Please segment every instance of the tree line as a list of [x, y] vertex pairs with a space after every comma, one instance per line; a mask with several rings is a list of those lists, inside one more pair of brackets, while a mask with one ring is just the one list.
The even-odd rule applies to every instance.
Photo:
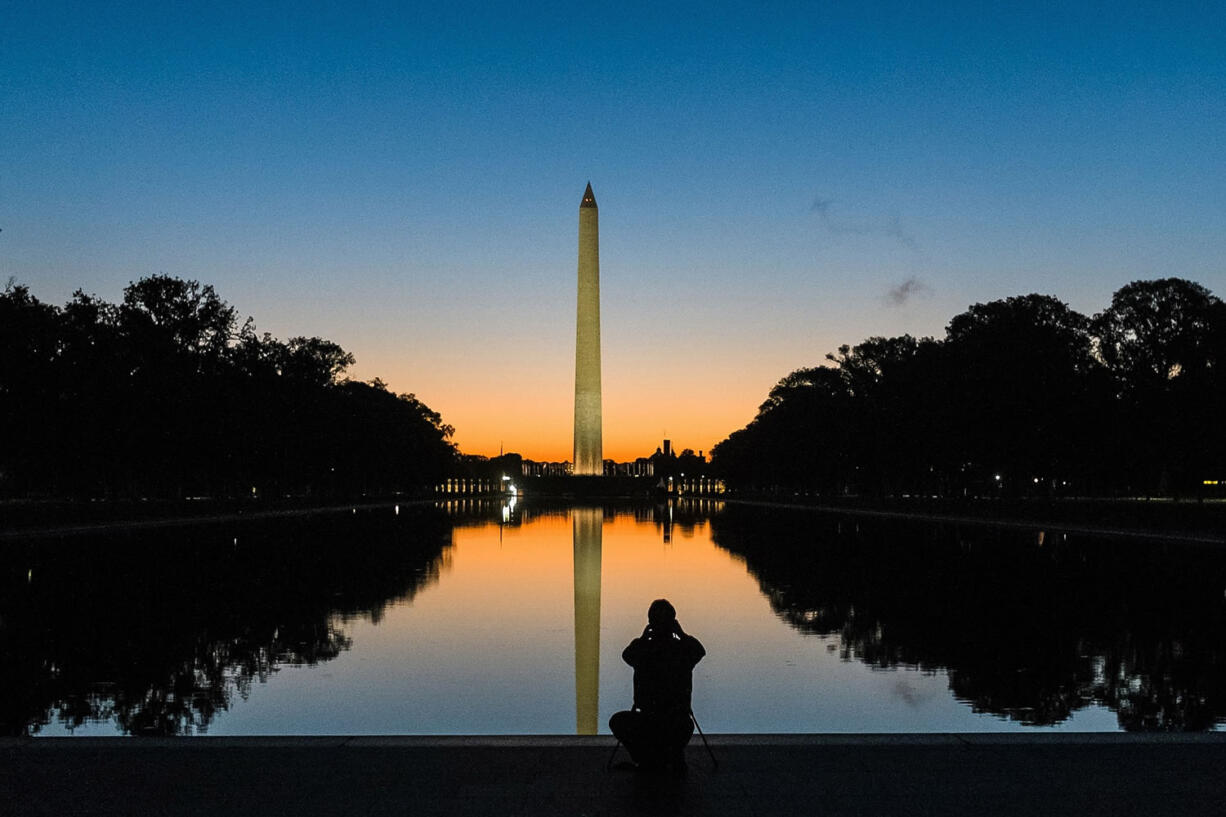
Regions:
[[158, 274], [128, 284], [118, 305], [78, 290], [63, 308], [39, 302], [25, 286], [9, 282], [0, 295], [0, 495], [104, 497], [108, 498], [273, 495], [344, 496], [412, 490], [435, 481], [455, 458], [451, 427], [412, 394], [393, 394], [380, 379], [362, 383], [344, 377], [355, 358], [336, 343], [317, 337], [295, 337], [285, 342], [257, 330], [251, 317], [239, 325], [236, 310], [221, 299], [211, 286]]
[[1192, 495], [1214, 479], [1226, 486], [1226, 304], [1201, 285], [1181, 278], [1135, 281], [1115, 292], [1109, 306], [1092, 317], [1080, 314], [1053, 296], [1033, 294], [973, 305], [950, 321], [944, 338], [874, 337], [827, 355], [825, 364], [793, 371], [777, 383], [751, 422], [712, 448], [712, 465], [730, 486], [744, 489], [842, 495], [1024, 496], [1029, 495]]

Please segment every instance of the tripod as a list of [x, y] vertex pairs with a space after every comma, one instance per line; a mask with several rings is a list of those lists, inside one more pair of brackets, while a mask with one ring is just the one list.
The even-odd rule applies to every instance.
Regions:
[[[719, 769], [718, 761], [691, 708], [689, 712], [689, 716], [701, 739], [713, 764], [713, 769]], [[612, 768], [613, 760], [622, 742], [618, 739], [606, 763], [606, 772]]]
[[703, 731], [697, 721], [696, 717], [691, 708], [690, 713], [690, 717], [696, 728], [709, 755], [713, 765], [713, 769], [718, 769], [718, 762]]

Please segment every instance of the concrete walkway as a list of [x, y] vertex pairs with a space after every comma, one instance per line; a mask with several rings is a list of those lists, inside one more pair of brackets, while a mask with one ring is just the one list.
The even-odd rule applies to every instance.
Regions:
[[1184, 735], [1065, 735], [717, 736], [709, 738], [720, 765], [715, 769], [697, 737], [688, 749], [689, 775], [683, 779], [605, 768], [613, 743], [608, 737], [404, 737], [368, 738], [0, 739], [0, 814], [11, 815], [426, 815], [868, 815], [1169, 815], [1226, 814], [1226, 733]]

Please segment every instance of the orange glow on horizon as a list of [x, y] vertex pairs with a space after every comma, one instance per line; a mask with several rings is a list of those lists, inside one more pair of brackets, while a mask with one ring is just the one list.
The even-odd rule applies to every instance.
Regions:
[[[411, 391], [456, 430], [453, 439], [462, 453], [495, 457], [501, 451], [537, 461], [569, 461], [573, 455], [573, 379], [565, 359], [523, 361], [509, 368], [496, 359], [466, 362], [466, 375], [461, 382], [448, 359], [439, 360], [437, 367], [409, 370], [402, 360], [369, 355], [349, 373], [356, 379], [383, 378], [393, 391]], [[602, 410], [603, 458], [623, 462], [650, 456], [667, 436], [677, 451], [689, 448], [709, 455], [711, 447], [748, 423], [785, 368], [725, 359], [718, 362], [678, 359], [692, 372], [688, 378], [675, 377], [667, 367], [646, 368], [634, 361], [620, 362], [606, 356]], [[693, 377], [693, 369], [705, 370], [707, 376]]]

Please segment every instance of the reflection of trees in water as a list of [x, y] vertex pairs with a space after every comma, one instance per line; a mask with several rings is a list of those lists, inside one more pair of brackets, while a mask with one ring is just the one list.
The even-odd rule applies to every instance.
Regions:
[[136, 734], [187, 734], [205, 731], [216, 715], [249, 694], [253, 681], [263, 682], [283, 664], [315, 664], [333, 659], [351, 645], [343, 623], [359, 616], [379, 621], [390, 603], [409, 597], [438, 578], [450, 540], [450, 527], [438, 512], [406, 510], [395, 516], [389, 509], [154, 531], [136, 531], [8, 544], [0, 562], [0, 719], [4, 735], [36, 732], [54, 716], [69, 726], [110, 719], [123, 731]]
[[1031, 725], [1056, 724], [1087, 705], [1100, 704], [1115, 710], [1122, 728], [1130, 730], [1199, 730], [1226, 721], [1226, 649], [1220, 636], [1226, 623], [1226, 555], [1215, 551], [1084, 538], [1075, 540], [1048, 533], [1040, 545], [1034, 533], [865, 519], [731, 506], [712, 520], [714, 542], [744, 559], [777, 613], [803, 632], [838, 637], [842, 656], [879, 668], [910, 667], [928, 671], [948, 670], [952, 692], [975, 709]]

